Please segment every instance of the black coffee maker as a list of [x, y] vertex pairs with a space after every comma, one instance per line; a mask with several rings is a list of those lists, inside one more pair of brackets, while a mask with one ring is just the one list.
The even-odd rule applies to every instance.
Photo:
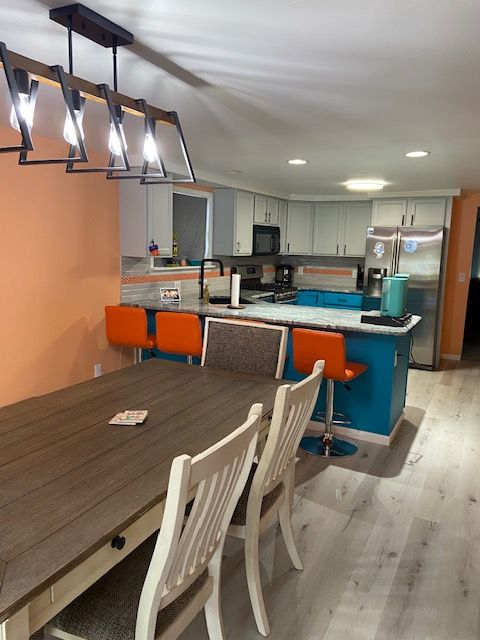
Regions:
[[292, 285], [295, 267], [291, 265], [280, 265], [276, 267], [275, 282], [281, 284]]

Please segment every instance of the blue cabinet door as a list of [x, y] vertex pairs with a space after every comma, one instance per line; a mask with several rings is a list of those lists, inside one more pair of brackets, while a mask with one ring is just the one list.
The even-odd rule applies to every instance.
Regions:
[[297, 297], [297, 305], [308, 306], [317, 306], [318, 295], [318, 291], [303, 290], [298, 292]]

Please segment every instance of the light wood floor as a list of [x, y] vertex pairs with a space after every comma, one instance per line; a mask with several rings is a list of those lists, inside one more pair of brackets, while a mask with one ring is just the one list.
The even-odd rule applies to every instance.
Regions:
[[[291, 568], [277, 526], [272, 526], [262, 537], [262, 573], [267, 606], [272, 624], [271, 640], [478, 640], [480, 633], [480, 362], [444, 363], [446, 370], [436, 372], [410, 371], [406, 419], [396, 441], [390, 448], [364, 443], [355, 457], [328, 463], [316, 458], [303, 457], [298, 466], [294, 527], [306, 569], [301, 573]], [[259, 639], [248, 598], [241, 546], [235, 541], [227, 542], [224, 570], [223, 608], [227, 640]], [[208, 640], [205, 624], [201, 614], [182, 636], [182, 640]]]

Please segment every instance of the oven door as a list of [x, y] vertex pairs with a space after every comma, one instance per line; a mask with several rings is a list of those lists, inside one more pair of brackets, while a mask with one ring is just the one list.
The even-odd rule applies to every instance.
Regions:
[[274, 227], [264, 226], [258, 225], [253, 225], [253, 255], [267, 255], [278, 254], [280, 250], [280, 227]]

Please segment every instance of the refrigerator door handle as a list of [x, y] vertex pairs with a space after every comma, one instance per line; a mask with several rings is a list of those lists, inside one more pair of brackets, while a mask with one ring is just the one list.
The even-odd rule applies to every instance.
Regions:
[[405, 222], [405, 214], [402, 214], [402, 217], [401, 226], [404, 226]]
[[400, 247], [401, 237], [399, 232], [397, 230], [393, 247], [392, 258], [392, 262], [391, 271], [389, 275], [392, 276], [397, 273], [398, 269], [399, 256], [400, 252]]

